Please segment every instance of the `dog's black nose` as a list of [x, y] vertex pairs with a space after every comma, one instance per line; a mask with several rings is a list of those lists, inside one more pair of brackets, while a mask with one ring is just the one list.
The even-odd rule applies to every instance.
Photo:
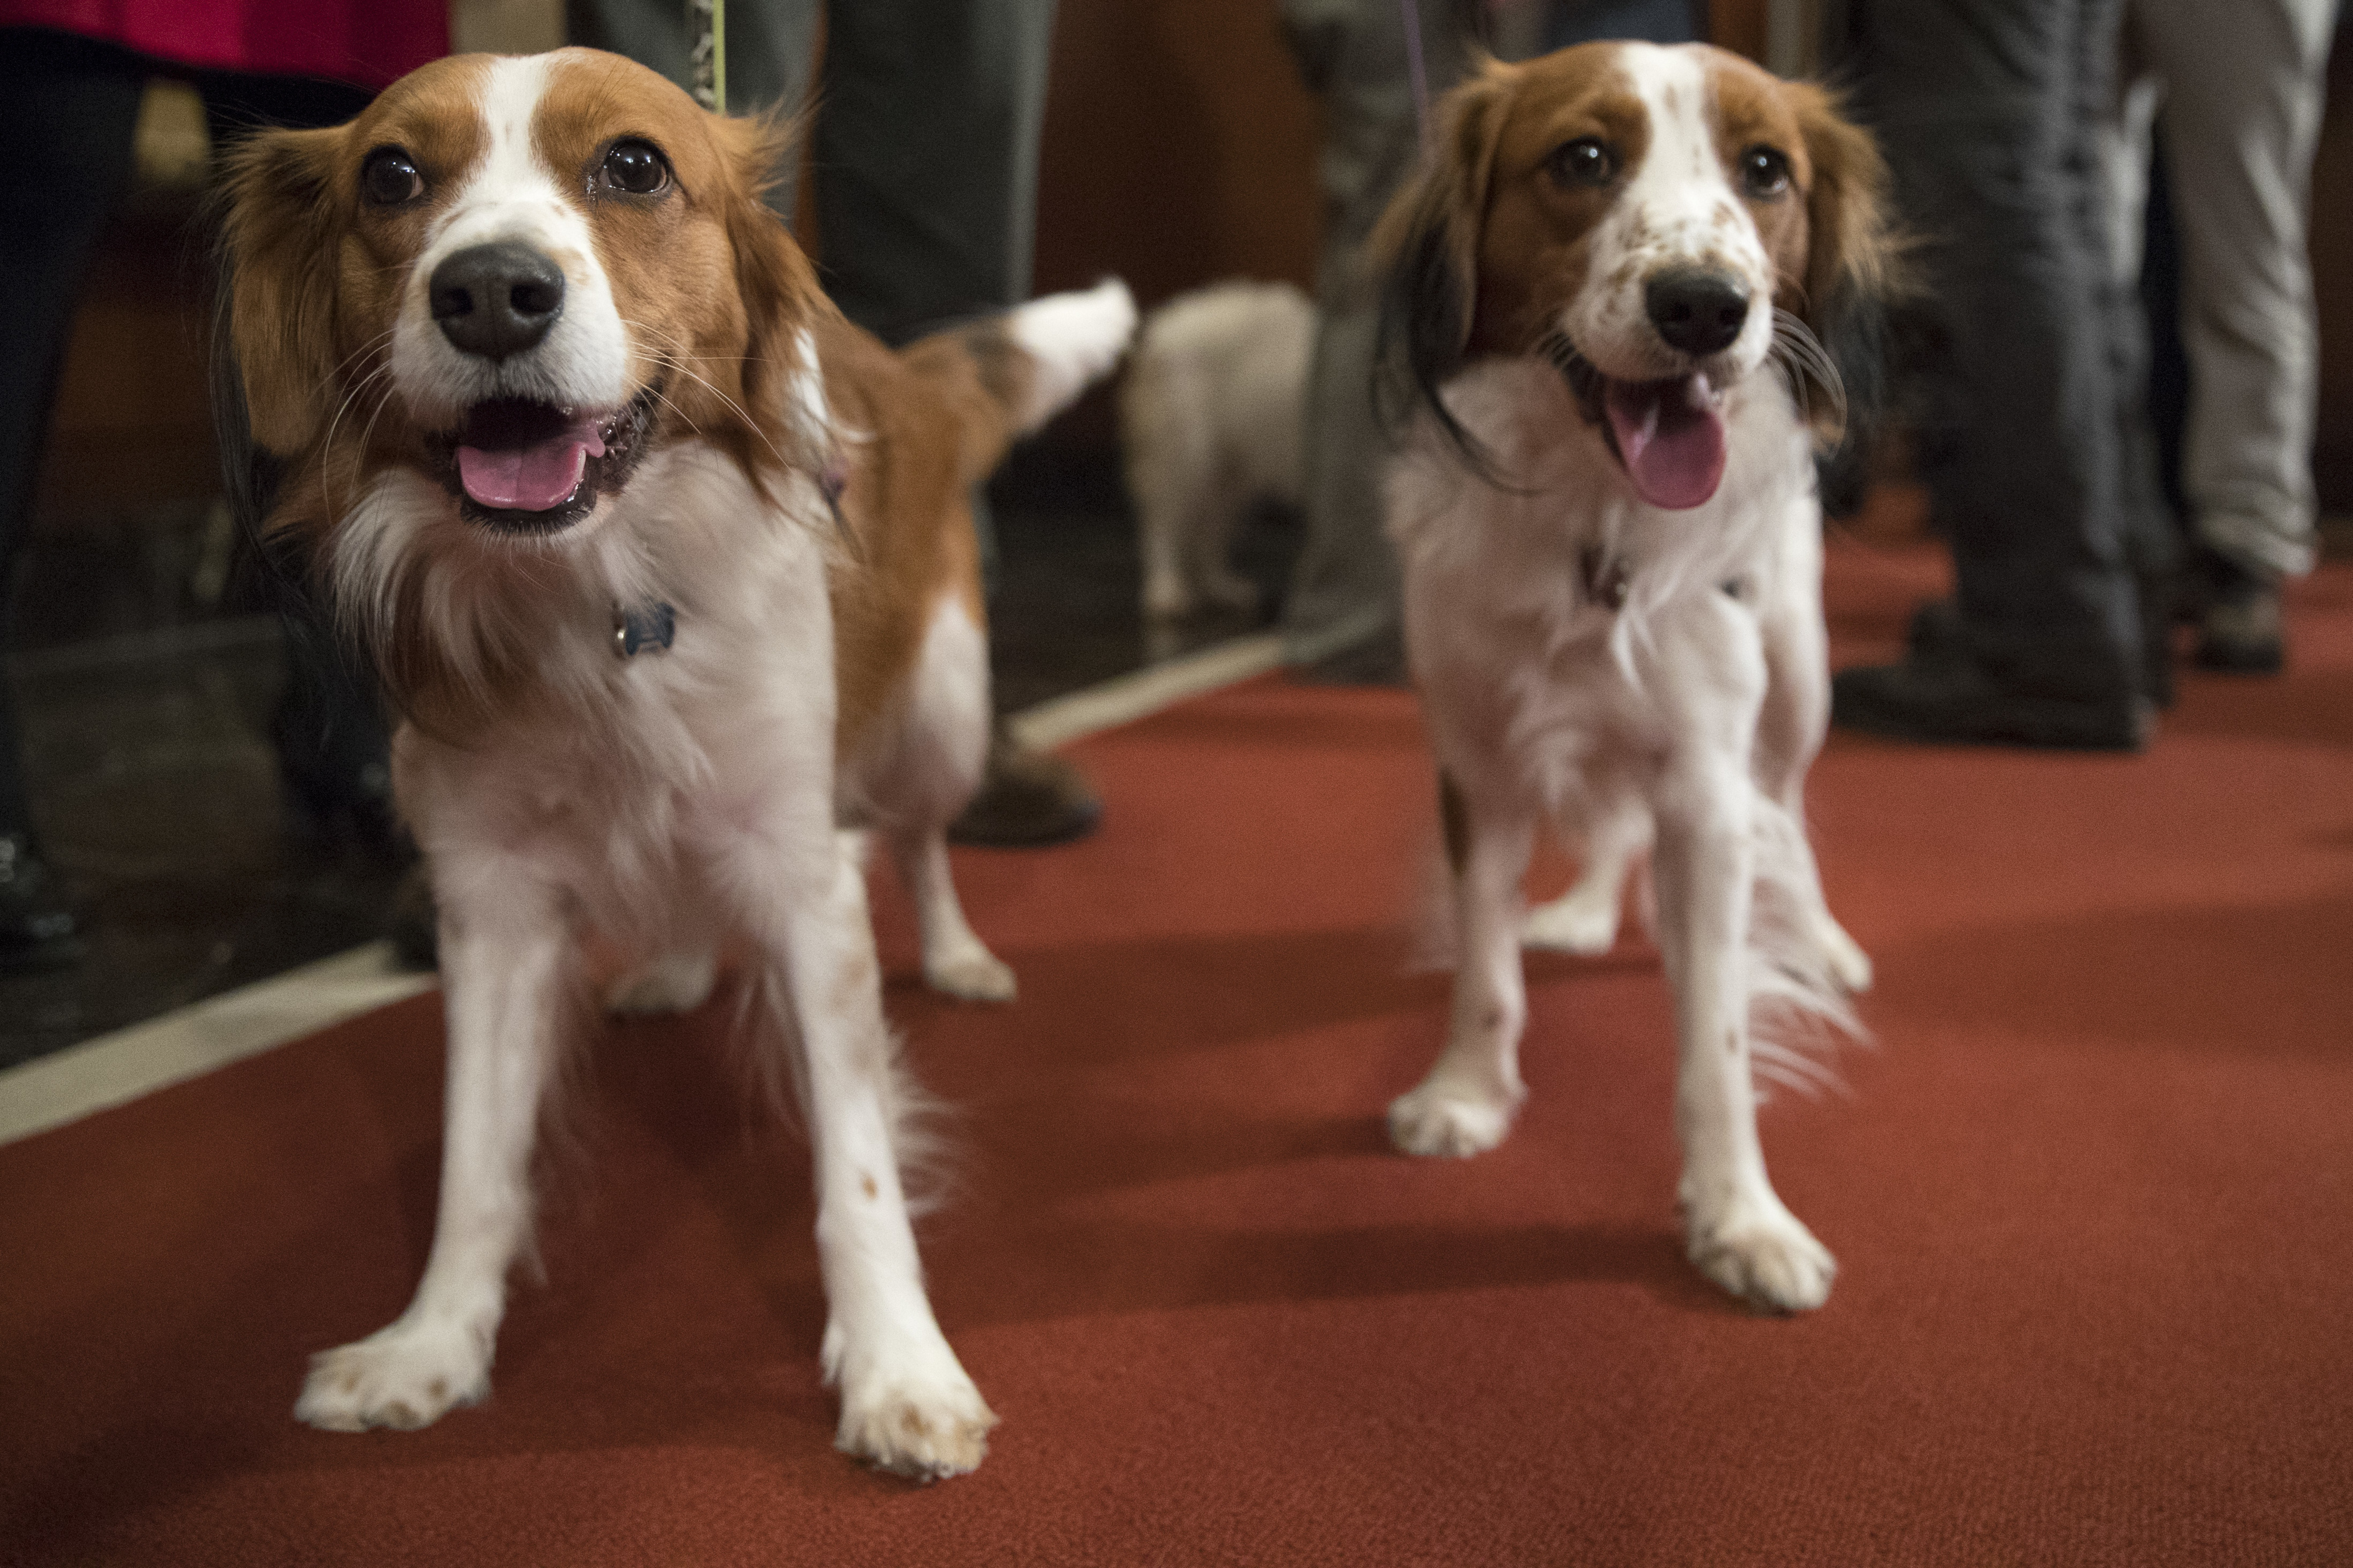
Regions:
[[540, 342], [562, 312], [565, 275], [549, 258], [524, 245], [507, 242], [474, 246], [448, 257], [434, 270], [429, 286], [430, 310], [447, 339], [461, 351], [496, 360], [527, 350]]
[[1748, 313], [1747, 293], [1736, 279], [1724, 273], [1696, 268], [1679, 268], [1656, 275], [1646, 284], [1645, 301], [1648, 315], [1659, 334], [1670, 346], [1695, 356], [1722, 352], [1737, 338]]

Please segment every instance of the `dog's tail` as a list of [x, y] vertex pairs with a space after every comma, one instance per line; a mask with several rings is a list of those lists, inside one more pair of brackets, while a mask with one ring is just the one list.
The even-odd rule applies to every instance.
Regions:
[[1109, 278], [1090, 289], [1046, 296], [1005, 312], [934, 334], [908, 346], [902, 357], [910, 368], [932, 380], [965, 409], [967, 478], [976, 481], [996, 468], [1013, 441], [1039, 428], [1117, 363], [1134, 334], [1138, 314], [1125, 284]]

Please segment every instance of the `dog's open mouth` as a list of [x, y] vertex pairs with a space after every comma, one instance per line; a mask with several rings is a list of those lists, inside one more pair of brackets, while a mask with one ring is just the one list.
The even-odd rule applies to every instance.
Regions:
[[456, 430], [441, 434], [428, 443], [438, 478], [456, 495], [465, 519], [503, 531], [547, 533], [571, 526], [591, 513], [600, 494], [617, 493], [640, 458], [659, 386], [650, 386], [618, 410], [588, 411], [526, 400], [499, 399], [477, 405]]
[[1640, 497], [1653, 506], [1673, 510], [1696, 507], [1710, 500], [1720, 485], [1727, 460], [1726, 426], [1721, 408], [1722, 395], [1704, 374], [1694, 374], [1677, 378], [1642, 383], [1606, 379], [1601, 398], [1611, 444]]
[[1630, 381], [1609, 377], [1571, 348], [1547, 346], [1587, 420], [1602, 426], [1607, 443], [1624, 468], [1638, 495], [1649, 504], [1667, 510], [1688, 510], [1710, 500], [1721, 484], [1728, 457], [1722, 390], [1703, 372], [1657, 380]]

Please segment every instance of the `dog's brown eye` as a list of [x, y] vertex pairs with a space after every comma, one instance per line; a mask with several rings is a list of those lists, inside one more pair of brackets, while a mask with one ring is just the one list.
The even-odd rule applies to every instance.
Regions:
[[638, 140], [625, 140], [615, 144], [606, 154], [599, 170], [599, 183], [608, 190], [638, 195], [654, 195], [665, 188], [669, 179], [669, 168], [661, 153], [649, 142]]
[[1785, 154], [1771, 147], [1760, 145], [1750, 148], [1740, 155], [1738, 167], [1743, 192], [1750, 199], [1766, 200], [1780, 195], [1789, 187], [1791, 177], [1790, 166]]
[[1599, 186], [1607, 184], [1615, 177], [1619, 167], [1617, 156], [1611, 149], [1597, 138], [1583, 138], [1556, 148], [1550, 156], [1547, 165], [1554, 178], [1561, 184], [1574, 186]]
[[399, 148], [379, 148], [371, 153], [363, 166], [361, 186], [365, 199], [373, 205], [394, 205], [405, 204], [424, 194], [424, 179], [410, 157]]

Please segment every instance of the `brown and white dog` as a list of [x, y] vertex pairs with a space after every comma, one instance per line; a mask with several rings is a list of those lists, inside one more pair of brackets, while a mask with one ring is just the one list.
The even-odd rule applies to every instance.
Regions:
[[888, 837], [920, 907], [926, 977], [960, 995], [1010, 996], [1012, 978], [964, 923], [939, 833], [977, 781], [988, 726], [987, 670], [969, 492], [1006, 449], [1116, 361], [1134, 320], [1121, 286], [1046, 300], [894, 354], [840, 319], [760, 192], [783, 147], [773, 126], [707, 114], [659, 76], [615, 56], [573, 49], [534, 58], [451, 58], [414, 72], [341, 129], [261, 134], [234, 157], [228, 224], [231, 336], [255, 440], [284, 470], [266, 525], [303, 537], [342, 618], [372, 647], [405, 720], [393, 747], [396, 797], [432, 868], [448, 1000], [447, 1119], [438, 1220], [426, 1274], [407, 1311], [375, 1335], [316, 1357], [296, 1414], [321, 1427], [417, 1426], [484, 1394], [510, 1268], [529, 1239], [533, 1129], [565, 1051], [564, 1015], [589, 932], [634, 956], [617, 1005], [682, 1008], [708, 993], [723, 942], [750, 953], [749, 1046], [765, 1084], [799, 1089], [814, 1144], [827, 1322], [821, 1364], [841, 1391], [839, 1447], [883, 1467], [926, 1478], [972, 1469], [994, 1419], [942, 1334], [926, 1298], [902, 1187], [903, 1084], [883, 1015], [854, 826]]
[[[1447, 99], [1430, 154], [1376, 235], [1390, 266], [1387, 311], [1412, 421], [1388, 493], [1404, 573], [1407, 640], [1439, 763], [1459, 962], [1449, 1039], [1433, 1069], [1389, 1110], [1394, 1142], [1416, 1154], [1470, 1156], [1501, 1142], [1525, 1092], [1517, 1060], [1525, 1012], [1520, 941], [1597, 951], [1613, 940], [1627, 871], [1651, 848], [1660, 942], [1676, 1000], [1683, 1205], [1691, 1259], [1725, 1289], [1773, 1310], [1811, 1309], [1828, 1297], [1834, 1262], [1769, 1184], [1756, 1133], [1754, 1070], [1820, 1070], [1750, 1029], [1754, 1004], [1775, 1000], [1845, 1022], [1842, 994], [1868, 984], [1869, 962], [1826, 910], [1803, 827], [1802, 784], [1826, 729], [1828, 691], [1814, 447], [1835, 433], [1837, 378], [1819, 339], [1831, 313], [1868, 303], [1886, 277], [1880, 157], [1824, 96], [1710, 47], [1603, 43], [1513, 66], [1489, 63]], [[1587, 840], [1580, 886], [1523, 930], [1519, 889], [1535, 833], [1547, 817]]]

